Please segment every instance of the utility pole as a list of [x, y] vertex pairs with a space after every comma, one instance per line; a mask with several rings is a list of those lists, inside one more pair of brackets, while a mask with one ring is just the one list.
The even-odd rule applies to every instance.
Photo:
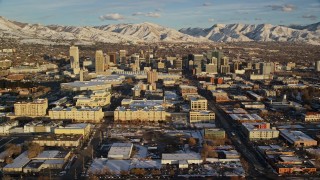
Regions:
[[103, 133], [100, 129], [100, 144], [102, 144], [102, 133]]
[[82, 158], [82, 168], [84, 171], [84, 155]]
[[93, 162], [93, 144], [92, 146], [91, 152], [92, 160]]
[[51, 180], [52, 179], [51, 174], [51, 168], [49, 166], [49, 179]]

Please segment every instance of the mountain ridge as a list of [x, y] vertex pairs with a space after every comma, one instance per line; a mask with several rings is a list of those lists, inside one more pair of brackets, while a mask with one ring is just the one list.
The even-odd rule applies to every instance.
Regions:
[[230, 42], [251, 41], [255, 41], [262, 42], [266, 41], [287, 42], [303, 42], [313, 44], [320, 45], [320, 22], [316, 23], [303, 26], [301, 25], [296, 25], [286, 26], [282, 25], [262, 24], [244, 24], [240, 23], [236, 24], [215, 24], [208, 28], [183, 28], [178, 31], [195, 37], [204, 37], [212, 41], [217, 42]]
[[97, 42], [110, 43], [131, 42], [135, 43], [144, 42], [170, 42], [174, 43], [179, 42], [240, 42], [257, 41], [261, 42], [268, 41], [278, 41], [301, 42], [320, 45], [320, 22], [307, 25], [290, 25], [290, 26], [266, 24], [244, 24], [240, 23], [228, 24], [215, 24], [208, 28], [196, 28], [190, 27], [177, 30], [149, 22], [144, 22], [136, 24], [129, 23], [115, 24], [111, 24], [99, 26], [73, 26], [32, 24], [9, 20], [4, 17], [0, 16], [0, 37], [7, 38], [14, 38], [19, 39], [23, 42], [32, 43], [48, 44], [60, 41], [72, 41], [80, 43], [88, 44]]

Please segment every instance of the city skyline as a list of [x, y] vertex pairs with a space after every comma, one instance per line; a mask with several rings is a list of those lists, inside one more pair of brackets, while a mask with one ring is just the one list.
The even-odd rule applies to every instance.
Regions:
[[53, 2], [46, 0], [28, 0], [18, 1], [0, 0], [0, 15], [12, 20], [30, 23], [38, 23], [46, 25], [52, 24], [82, 26], [95, 26], [108, 24], [135, 23], [150, 22], [177, 29], [188, 27], [209, 27], [215, 24], [229, 24], [234, 23], [257, 24], [267, 23], [270, 24], [282, 24], [286, 25], [293, 24], [309, 24], [319, 22], [320, 0], [308, 0], [304, 1], [292, 0], [273, 0], [266, 2], [250, 0], [244, 0], [240, 3], [234, 0], [229, 0], [222, 2], [209, 0], [205, 1], [179, 0], [165, 0], [161, 1], [135, 0], [134, 1], [126, 0], [119, 1], [111, 0], [107, 2], [99, 0], [88, 1], [82, 0], [72, 0]]

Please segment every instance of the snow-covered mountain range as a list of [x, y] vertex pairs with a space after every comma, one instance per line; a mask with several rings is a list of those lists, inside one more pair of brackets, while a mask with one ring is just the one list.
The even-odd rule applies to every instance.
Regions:
[[97, 42], [111, 43], [128, 42], [186, 42], [217, 42], [262, 41], [298, 41], [316, 44], [320, 44], [320, 23], [304, 26], [275, 26], [268, 24], [253, 25], [239, 24], [232, 24], [228, 25], [218, 24], [206, 29], [200, 28], [189, 28], [177, 30], [146, 22], [138, 24], [121, 24], [98, 26], [93, 27], [87, 26], [72, 26], [50, 25], [46, 26], [38, 24], [31, 24], [12, 21], [0, 16], [0, 37], [5, 38], [15, 38], [24, 43], [36, 43], [45, 44], [60, 43], [71, 41], [81, 44], [89, 44]]
[[173, 29], [150, 23], [132, 24], [123, 24], [100, 26], [92, 27], [86, 26], [82, 27], [74, 26], [69, 26], [51, 25], [45, 26], [38, 24], [32, 24], [10, 21], [0, 16], [0, 37], [4, 37], [21, 39], [22, 42], [35, 43], [44, 43], [46, 44], [59, 41], [74, 41], [79, 44], [99, 42], [109, 43], [130, 42], [158, 42], [162, 41], [167, 42], [210, 42], [206, 38], [200, 37], [195, 37], [181, 33], [178, 31]]
[[217, 42], [229, 42], [252, 41], [265, 41], [298, 42], [304, 42], [312, 44], [316, 44], [320, 45], [320, 22], [318, 23], [305, 26], [294, 25], [290, 26], [277, 25], [265, 24], [252, 25], [246, 24], [227, 24], [229, 25], [221, 24], [216, 24], [209, 28], [188, 28], [180, 29], [179, 31], [186, 34], [196, 37], [204, 37], [212, 41]]

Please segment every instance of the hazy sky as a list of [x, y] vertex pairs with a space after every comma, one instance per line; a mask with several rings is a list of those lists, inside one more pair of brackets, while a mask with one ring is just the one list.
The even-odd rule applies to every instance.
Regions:
[[96, 25], [124, 23], [132, 23], [151, 22], [178, 29], [184, 27], [209, 27], [217, 23], [229, 24], [230, 23], [246, 23], [257, 24], [261, 23], [282, 24], [310, 24], [320, 21], [320, 0], [224, 0], [0, 0], [0, 15], [12, 20], [31, 23], [50, 24], [91, 26]]

